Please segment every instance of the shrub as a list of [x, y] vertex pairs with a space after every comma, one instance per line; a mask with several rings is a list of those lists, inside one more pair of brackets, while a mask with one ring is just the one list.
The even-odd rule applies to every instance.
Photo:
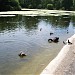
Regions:
[[53, 9], [53, 4], [47, 4], [47, 9], [51, 9], [49, 10]]
[[1, 0], [0, 3], [0, 11], [4, 11], [17, 10], [21, 10], [21, 8], [18, 1], [16, 0]]

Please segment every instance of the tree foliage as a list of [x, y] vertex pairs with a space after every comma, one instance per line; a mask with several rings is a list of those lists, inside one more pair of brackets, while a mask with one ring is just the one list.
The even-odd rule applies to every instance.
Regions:
[[53, 4], [47, 4], [47, 9], [51, 9], [52, 11], [53, 7]]
[[0, 11], [4, 11], [11, 10], [20, 10], [21, 9], [19, 4], [18, 0], [0, 0]]
[[62, 7], [66, 8], [64, 9], [67, 10], [71, 10], [71, 9], [73, 5], [73, 0], [62, 0]]
[[0, 10], [20, 10], [22, 6], [22, 8], [31, 8], [38, 9], [36, 8], [43, 9], [55, 9], [60, 10], [58, 9], [69, 10], [75, 10], [75, 0], [0, 0]]
[[61, 9], [68, 10], [72, 10], [72, 8], [75, 8], [75, 0], [19, 0], [19, 1], [24, 8], [29, 8], [30, 5], [32, 5], [32, 8], [39, 8], [37, 7], [45, 9], [47, 8], [50, 9]]

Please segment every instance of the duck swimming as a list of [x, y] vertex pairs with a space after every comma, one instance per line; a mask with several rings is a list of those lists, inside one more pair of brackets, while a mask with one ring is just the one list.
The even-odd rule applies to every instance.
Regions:
[[40, 32], [42, 29], [43, 28], [40, 28]]
[[69, 33], [67, 29], [67, 35]]
[[18, 54], [20, 57], [23, 57], [27, 55], [22, 51]]
[[53, 42], [59, 42], [59, 37], [55, 37], [53, 40]]
[[50, 36], [51, 35], [54, 33], [50, 32]]
[[65, 44], [67, 43], [63, 41], [63, 44]]
[[52, 39], [48, 39], [49, 44], [50, 43], [54, 42], [55, 43], [59, 42], [59, 37], [55, 37]]

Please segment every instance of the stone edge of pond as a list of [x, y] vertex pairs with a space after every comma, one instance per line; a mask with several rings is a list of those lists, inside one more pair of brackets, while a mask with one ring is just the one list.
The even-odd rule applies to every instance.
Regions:
[[74, 51], [75, 47], [75, 42], [74, 44], [75, 40], [75, 33], [72, 37], [68, 38], [72, 43], [72, 45], [67, 44], [63, 46], [63, 47], [56, 57], [48, 64], [46, 68], [42, 71], [40, 75], [64, 75], [67, 70], [68, 70], [68, 67], [71, 63], [72, 65], [72, 63], [75, 59], [75, 49]]

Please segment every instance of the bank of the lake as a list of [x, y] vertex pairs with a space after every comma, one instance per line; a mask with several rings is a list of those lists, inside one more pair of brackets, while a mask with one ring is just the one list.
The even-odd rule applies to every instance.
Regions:
[[12, 11], [0, 12], [0, 15], [7, 14], [15, 14], [13, 15], [18, 14], [25, 16], [57, 16], [68, 15], [72, 15], [70, 16], [75, 15], [75, 11], [70, 11], [58, 10], [53, 10], [41, 9], [23, 9], [20, 11]]

